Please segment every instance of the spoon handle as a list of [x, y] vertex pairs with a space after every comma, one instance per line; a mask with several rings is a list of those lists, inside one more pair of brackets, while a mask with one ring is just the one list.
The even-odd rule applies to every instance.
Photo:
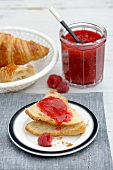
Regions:
[[55, 10], [53, 7], [50, 7], [49, 11], [50, 9], [50, 11], [59, 22], [61, 22], [63, 20], [60, 16]]
[[81, 42], [76, 36], [73, 32], [68, 26], [65, 22], [55, 10], [52, 6], [49, 10], [50, 10], [50, 11], [54, 16], [63, 26], [70, 34], [76, 41], [76, 42], [80, 43]]
[[73, 32], [68, 26], [63, 19], [60, 23], [63, 25], [63, 26], [70, 34], [76, 41], [78, 43], [82, 42], [76, 37], [78, 36], [75, 36], [75, 34]]

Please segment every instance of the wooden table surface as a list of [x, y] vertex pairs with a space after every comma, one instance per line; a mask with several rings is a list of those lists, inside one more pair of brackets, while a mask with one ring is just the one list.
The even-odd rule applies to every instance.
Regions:
[[108, 135], [110, 143], [111, 151], [113, 158], [113, 0], [64, 0], [56, 0], [58, 1], [52, 0], [24, 0], [0, 0], [0, 26], [14, 26], [30, 28], [41, 32], [47, 35], [52, 38], [56, 45], [59, 51], [59, 58], [57, 63], [53, 69], [45, 76], [39, 79], [36, 83], [29, 87], [19, 92], [22, 93], [45, 93], [49, 90], [47, 86], [46, 81], [49, 75], [53, 73], [59, 73], [59, 75], [62, 75], [61, 64], [60, 48], [59, 37], [59, 33], [60, 25], [48, 10], [52, 5], [66, 22], [70, 24], [74, 22], [89, 22], [103, 25], [107, 30], [107, 38], [105, 55], [104, 78], [102, 82], [96, 86], [92, 88], [83, 89], [79, 89], [72, 87], [70, 87], [69, 93], [73, 93], [98, 92], [103, 92], [104, 96], [104, 100], [105, 112], [107, 127]]

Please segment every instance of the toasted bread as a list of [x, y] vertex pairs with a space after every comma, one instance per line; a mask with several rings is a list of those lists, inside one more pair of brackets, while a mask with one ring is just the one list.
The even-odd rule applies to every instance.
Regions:
[[[67, 121], [63, 121], [62, 120], [61, 125], [71, 126], [69, 125], [74, 125], [80, 123], [84, 121], [81, 115], [78, 114], [68, 103], [68, 99], [63, 96], [59, 93], [53, 90], [50, 90], [49, 92], [44, 98], [51, 96], [56, 97], [54, 98], [59, 98], [63, 101], [66, 106], [68, 111], [72, 113], [72, 117], [71, 117], [70, 121], [66, 122]], [[36, 103], [31, 106], [25, 109], [25, 113], [32, 119], [37, 121], [39, 120], [43, 120], [41, 121], [47, 122], [53, 125], [58, 125], [58, 122], [54, 121], [56, 120], [52, 118], [46, 114], [42, 112], [38, 106], [37, 107], [37, 103]]]
[[[86, 124], [83, 122], [75, 125], [67, 126], [63, 125], [59, 127], [57, 125], [52, 125], [46, 122], [40, 121], [33, 121], [29, 123], [28, 123], [25, 128], [26, 130], [27, 131], [37, 136], [41, 135], [41, 134], [46, 132], [50, 133], [53, 136], [58, 136], [62, 135], [67, 136], [65, 135], [71, 136], [80, 134], [84, 133], [84, 132], [86, 128]], [[56, 128], [58, 127], [58, 129]]]

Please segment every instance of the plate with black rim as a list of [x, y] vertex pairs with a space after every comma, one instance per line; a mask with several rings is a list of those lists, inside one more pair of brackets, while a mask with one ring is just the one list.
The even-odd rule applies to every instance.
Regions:
[[98, 132], [99, 127], [97, 119], [93, 113], [86, 107], [80, 104], [73, 101], [69, 101], [70, 106], [74, 109], [83, 117], [84, 121], [87, 125], [85, 132], [82, 134], [74, 136], [65, 136], [53, 137], [52, 144], [50, 147], [43, 147], [38, 145], [38, 136], [31, 134], [25, 130], [25, 125], [31, 121], [32, 121], [25, 112], [25, 108], [29, 107], [30, 106], [36, 102], [27, 105], [22, 108], [15, 113], [11, 119], [9, 123], [8, 129], [8, 133], [10, 138], [15, 145], [21, 149], [27, 152], [35, 155], [44, 156], [60, 156], [72, 154], [72, 153], [77, 152], [88, 146], [95, 138]]

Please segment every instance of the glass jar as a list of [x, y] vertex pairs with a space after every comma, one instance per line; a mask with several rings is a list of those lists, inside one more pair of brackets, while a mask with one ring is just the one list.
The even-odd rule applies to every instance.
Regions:
[[62, 63], [63, 77], [70, 85], [74, 85], [76, 87], [85, 88], [97, 85], [97, 84], [103, 80], [104, 61], [105, 49], [105, 44], [107, 36], [107, 32], [105, 28], [103, 26], [97, 25], [90, 23], [86, 23], [82, 22], [84, 23], [76, 23], [69, 25], [69, 26], [79, 39], [84, 41], [81, 43], [77, 43], [66, 30], [65, 28], [61, 28], [60, 31], [59, 36], [60, 34], [61, 49]]

